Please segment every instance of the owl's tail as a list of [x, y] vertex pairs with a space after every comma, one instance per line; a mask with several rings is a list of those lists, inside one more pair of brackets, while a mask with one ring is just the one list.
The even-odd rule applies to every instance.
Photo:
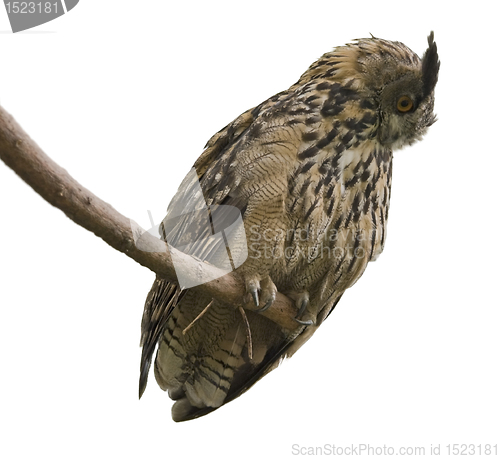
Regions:
[[171, 398], [176, 401], [172, 408], [172, 418], [176, 421], [184, 421], [203, 416], [242, 394], [265, 374], [277, 366], [287, 344], [285, 335], [278, 326], [261, 315], [247, 311], [248, 322], [252, 343], [250, 352], [247, 324], [237, 308], [232, 308], [199, 296], [188, 291], [179, 305], [172, 311], [159, 346], [154, 368], [156, 380], [161, 388], [168, 391]]

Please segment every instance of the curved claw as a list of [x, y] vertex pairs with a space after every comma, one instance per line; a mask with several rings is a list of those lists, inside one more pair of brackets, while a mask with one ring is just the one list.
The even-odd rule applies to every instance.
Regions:
[[256, 277], [251, 277], [246, 279], [246, 290], [250, 295], [256, 308], [252, 310], [255, 312], [264, 312], [272, 305], [276, 298], [277, 289], [269, 276], [262, 278]]
[[252, 297], [255, 305], [258, 309], [259, 305], [259, 298], [258, 289], [256, 288], [250, 291]]
[[254, 310], [254, 312], [258, 312], [261, 313], [267, 310], [273, 304], [274, 300], [274, 298], [270, 298], [263, 307], [258, 309]]
[[302, 325], [309, 326], [314, 324], [315, 323], [311, 320], [309, 320], [303, 321], [301, 320], [296, 317], [293, 319], [300, 324]]
[[310, 319], [306, 320], [302, 320], [298, 318], [304, 314], [309, 304], [309, 296], [307, 292], [304, 292], [297, 296], [297, 305], [300, 305], [296, 317], [293, 319], [299, 324], [307, 326], [315, 324], [314, 323], [314, 321]]
[[296, 316], [296, 319], [301, 316], [305, 311], [309, 303], [309, 299], [307, 297], [303, 297], [300, 304], [299, 310]]

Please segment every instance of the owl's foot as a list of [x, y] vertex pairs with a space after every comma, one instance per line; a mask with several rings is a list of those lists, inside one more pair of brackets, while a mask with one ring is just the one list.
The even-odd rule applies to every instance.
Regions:
[[295, 301], [298, 311], [296, 317], [293, 319], [300, 324], [308, 326], [314, 324], [314, 320], [307, 317], [311, 315], [306, 312], [307, 308], [309, 304], [309, 292], [288, 292], [287, 295]]
[[277, 288], [269, 276], [267, 276], [259, 280], [259, 277], [255, 276], [245, 279], [246, 287], [247, 292], [250, 294], [256, 307], [259, 308], [254, 311], [258, 312], [264, 312], [272, 305], [276, 298]]

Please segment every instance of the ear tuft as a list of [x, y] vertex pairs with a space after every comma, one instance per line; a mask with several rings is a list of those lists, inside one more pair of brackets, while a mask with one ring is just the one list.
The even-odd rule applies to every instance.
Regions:
[[438, 80], [438, 75], [440, 66], [440, 62], [438, 57], [437, 46], [434, 40], [434, 33], [432, 30], [428, 37], [428, 41], [429, 47], [425, 52], [422, 59], [422, 75], [424, 86], [424, 97], [430, 94], [434, 88]]

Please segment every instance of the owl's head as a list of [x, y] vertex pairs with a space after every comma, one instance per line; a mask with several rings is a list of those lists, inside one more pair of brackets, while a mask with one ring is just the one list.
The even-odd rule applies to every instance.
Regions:
[[358, 69], [361, 73], [361, 79], [364, 83], [364, 93], [376, 107], [378, 115], [378, 122], [374, 133], [381, 144], [392, 149], [397, 149], [421, 139], [427, 130], [436, 120], [433, 110], [434, 104], [434, 88], [437, 82], [440, 64], [433, 32], [428, 37], [428, 48], [421, 59], [402, 43], [383, 40], [375, 38], [357, 41], [358, 53]]

